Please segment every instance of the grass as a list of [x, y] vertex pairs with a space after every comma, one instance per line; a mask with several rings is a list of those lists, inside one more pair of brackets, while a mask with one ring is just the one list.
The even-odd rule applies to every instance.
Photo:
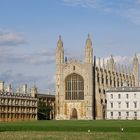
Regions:
[[90, 133], [84, 132], [44, 132], [36, 131], [38, 132], [32, 131], [26, 132], [20, 131], [22, 132], [17, 131], [19, 132], [14, 131], [16, 132], [1, 132], [0, 135], [0, 140], [32, 140], [139, 140], [140, 134], [138, 133], [130, 133], [112, 132], [105, 132], [107, 133], [99, 132], [94, 132]]
[[[123, 121], [103, 121], [105, 120], [97, 121], [75, 121], [69, 120], [71, 121], [41, 121], [21, 122], [1, 122], [0, 125], [0, 140], [9, 140], [7, 139], [14, 140], [22, 140], [31, 139], [35, 140], [37, 139], [50, 140], [129, 140], [133, 139], [138, 140], [140, 137], [140, 121], [135, 120], [133, 121], [127, 121], [129, 120]], [[124, 132], [120, 132], [122, 127], [124, 128]], [[88, 130], [90, 130], [90, 133], [88, 133]]]
[[63, 131], [80, 132], [84, 132], [90, 129], [90, 131], [95, 132], [120, 132], [121, 128], [122, 127], [123, 127], [125, 132], [139, 132], [140, 134], [140, 121], [74, 121], [70, 120], [72, 121], [41, 121], [23, 122], [11, 122], [5, 123], [7, 122], [0, 123], [0, 129], [1, 133], [3, 131]]

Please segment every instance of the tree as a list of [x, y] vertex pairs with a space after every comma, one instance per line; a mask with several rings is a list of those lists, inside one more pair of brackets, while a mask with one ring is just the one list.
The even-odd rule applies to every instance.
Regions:
[[42, 120], [46, 119], [46, 112], [47, 108], [46, 103], [42, 101], [38, 101], [38, 114], [37, 112], [38, 116], [38, 120]]
[[46, 106], [46, 103], [42, 101], [38, 101], [38, 114], [37, 112], [38, 116], [38, 120], [47, 120], [45, 119], [50, 120], [50, 115], [52, 108], [50, 105], [51, 104], [47, 104]]

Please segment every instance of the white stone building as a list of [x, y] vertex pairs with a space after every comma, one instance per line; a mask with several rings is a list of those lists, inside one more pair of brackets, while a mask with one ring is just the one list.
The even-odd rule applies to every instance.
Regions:
[[125, 87], [111, 88], [106, 91], [107, 106], [106, 112], [106, 119], [120, 119], [124, 120], [129, 119], [129, 120], [140, 119], [140, 87], [131, 87], [123, 86]]

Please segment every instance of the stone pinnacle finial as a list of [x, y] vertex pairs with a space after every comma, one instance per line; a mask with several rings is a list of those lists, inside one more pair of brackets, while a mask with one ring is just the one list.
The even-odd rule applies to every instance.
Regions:
[[98, 63], [99, 69], [101, 67], [100, 60], [100, 56], [99, 58]]
[[111, 53], [111, 58], [110, 58], [113, 62], [114, 60], [113, 55]]
[[86, 42], [86, 47], [91, 47], [92, 46], [92, 42], [90, 38], [90, 34], [88, 34]]
[[103, 59], [103, 64], [102, 66], [105, 70], [105, 66], [104, 57]]
[[137, 58], [137, 54], [136, 52], [134, 58], [137, 59], [139, 58]]
[[118, 70], [117, 69], [117, 65], [118, 64], [114, 63], [114, 71]]
[[127, 69], [127, 65], [124, 65], [124, 70], [127, 74], [128, 73]]
[[106, 67], [108, 70], [109, 68], [109, 60], [107, 60]]
[[61, 35], [59, 35], [59, 40], [61, 40]]
[[111, 53], [110, 62], [110, 69], [113, 70], [114, 70], [114, 59], [112, 54]]
[[61, 37], [61, 35], [59, 35], [59, 38], [57, 44], [58, 48], [59, 48], [63, 47], [63, 43]]
[[88, 39], [90, 39], [90, 34], [88, 32]]
[[138, 58], [136, 52], [133, 59], [133, 60], [134, 63], [138, 63]]

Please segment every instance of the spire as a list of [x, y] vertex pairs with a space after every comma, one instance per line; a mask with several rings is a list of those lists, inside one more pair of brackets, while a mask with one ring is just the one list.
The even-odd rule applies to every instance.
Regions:
[[113, 70], [114, 70], [114, 60], [113, 55], [111, 55], [110, 62], [110, 69]]
[[103, 59], [103, 66], [102, 64], [103, 69], [105, 69], [105, 65], [104, 58]]
[[59, 38], [57, 42], [56, 56], [56, 64], [60, 64], [64, 63], [64, 53], [63, 42], [61, 38], [61, 35], [59, 35]]
[[90, 34], [88, 34], [86, 42], [86, 47], [92, 47], [92, 42], [90, 38]]
[[139, 66], [138, 59], [136, 53], [135, 54], [135, 55], [133, 59], [133, 74], [135, 78], [135, 86], [138, 86], [139, 84]]
[[85, 63], [89, 63], [92, 64], [93, 62], [93, 55], [92, 42], [90, 38], [90, 37], [89, 33], [88, 36], [86, 40], [85, 51], [85, 56], [84, 61]]
[[118, 64], [114, 63], [114, 71], [117, 71], [117, 65]]
[[138, 58], [136, 52], [133, 59], [133, 64], [134, 62], [138, 63]]
[[114, 59], [112, 53], [111, 56], [110, 60], [113, 64], [114, 63]]
[[57, 47], [60, 49], [62, 46], [63, 48], [63, 43], [61, 37], [61, 35], [59, 35], [59, 38], [57, 43]]
[[99, 58], [98, 63], [98, 67], [101, 68], [100, 57]]
[[106, 67], [108, 71], [109, 69], [109, 60], [107, 60]]

